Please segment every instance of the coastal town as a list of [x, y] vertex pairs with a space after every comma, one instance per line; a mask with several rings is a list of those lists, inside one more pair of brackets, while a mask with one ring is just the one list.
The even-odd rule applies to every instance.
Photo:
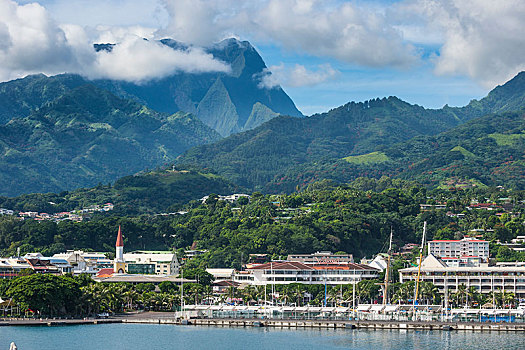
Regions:
[[[192, 259], [206, 251], [188, 250], [179, 257], [175, 251], [135, 251], [124, 253], [123, 231], [119, 226], [114, 252], [92, 252], [73, 250], [46, 257], [39, 253], [28, 253], [23, 256], [0, 258], [0, 279], [7, 280], [34, 274], [52, 275], [89, 276], [96, 284], [137, 287], [145, 284], [151, 293], [178, 292], [179, 303], [172, 297], [168, 307], [177, 310], [178, 318], [218, 318], [225, 317], [248, 318], [306, 318], [380, 320], [400, 320], [419, 319], [447, 321], [467, 320], [504, 321], [510, 322], [525, 321], [525, 262], [495, 262], [491, 260], [489, 241], [479, 238], [479, 230], [473, 230], [470, 236], [459, 239], [439, 239], [419, 244], [407, 244], [396, 251], [389, 250], [358, 262], [349, 254], [320, 251], [309, 254], [290, 254], [284, 259], [273, 260], [268, 254], [250, 254], [240, 268], [208, 268], [200, 274], [193, 274], [184, 279], [184, 268]], [[0, 301], [0, 312], [4, 317], [15, 314], [29, 316], [36, 311], [24, 310], [16, 300], [3, 297]], [[129, 302], [102, 310], [107, 314], [127, 310], [155, 310], [137, 299], [135, 304]], [[518, 236], [506, 245], [521, 252], [525, 236]], [[396, 270], [397, 276], [392, 276], [392, 259], [405, 262]], [[322, 295], [316, 297], [309, 291], [310, 287], [322, 287], [316, 289]], [[419, 257], [414, 265], [411, 261], [419, 250]], [[185, 283], [187, 299], [183, 297]], [[428, 206], [421, 206], [421, 210], [428, 210]]]

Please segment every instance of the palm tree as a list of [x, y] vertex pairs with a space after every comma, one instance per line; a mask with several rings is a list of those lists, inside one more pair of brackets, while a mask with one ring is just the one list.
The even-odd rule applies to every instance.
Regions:
[[392, 301], [396, 303], [408, 303], [409, 300], [413, 298], [414, 293], [414, 289], [415, 283], [412, 281], [408, 281], [398, 286], [395, 291]]
[[437, 299], [439, 295], [439, 291], [438, 289], [433, 283], [429, 282], [422, 282], [421, 284], [420, 293], [422, 299], [425, 300], [426, 304], [433, 304], [435, 299]]
[[453, 297], [456, 301], [456, 305], [460, 305], [461, 300], [463, 299], [463, 305], [466, 305], [467, 293], [467, 288], [465, 284], [461, 284], [457, 287], [457, 291], [454, 293]]
[[473, 303], [475, 302], [480, 303], [482, 298], [481, 295], [474, 286], [470, 286], [467, 291], [467, 296], [469, 301], [469, 305], [475, 304]]
[[511, 306], [511, 305], [515, 303], [516, 297], [515, 299], [515, 294], [511, 292], [505, 292], [503, 296], [503, 300], [505, 305], [509, 305], [509, 309]]

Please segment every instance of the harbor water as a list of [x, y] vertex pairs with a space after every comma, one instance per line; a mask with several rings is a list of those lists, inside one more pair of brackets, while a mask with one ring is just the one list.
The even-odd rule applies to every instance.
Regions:
[[21, 326], [0, 327], [0, 350], [9, 349], [9, 345], [13, 340], [17, 345], [19, 350], [45, 350], [68, 349], [81, 350], [94, 349], [117, 350], [168, 349], [291, 349], [424, 349], [525, 349], [525, 334], [510, 332], [418, 331], [343, 329], [334, 330], [318, 329], [237, 328], [230, 328], [141, 324], [103, 324], [97, 325], [63, 326], [51, 327], [43, 326], [33, 327]]

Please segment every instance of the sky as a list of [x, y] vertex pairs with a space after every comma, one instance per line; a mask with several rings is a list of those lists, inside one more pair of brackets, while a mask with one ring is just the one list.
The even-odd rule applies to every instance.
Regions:
[[[65, 72], [78, 73], [89, 78], [110, 78], [142, 83], [178, 72], [228, 72], [230, 67], [207, 53], [202, 48], [229, 37], [250, 41], [262, 56], [271, 73], [264, 76], [260, 84], [262, 89], [282, 86], [305, 115], [323, 112], [349, 102], [394, 95], [408, 102], [437, 109], [444, 105], [463, 106], [473, 99], [481, 98], [497, 85], [503, 84], [525, 68], [525, 0], [401, 0], [397, 1], [379, 0], [137, 0], [0, 0], [0, 82], [35, 73], [56, 74]], [[155, 40], [167, 37], [192, 45], [189, 50], [177, 51], [158, 44]], [[93, 52], [92, 43], [119, 43], [112, 52]]]

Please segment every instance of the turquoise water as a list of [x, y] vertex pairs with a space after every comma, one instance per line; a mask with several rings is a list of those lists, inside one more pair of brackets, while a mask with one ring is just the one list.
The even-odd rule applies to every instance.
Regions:
[[109, 324], [107, 325], [93, 325], [46, 327], [0, 327], [0, 350], [7, 350], [11, 341], [15, 341], [19, 350], [94, 349], [114, 350], [143, 349], [304, 349], [433, 349], [525, 349], [525, 334], [515, 333], [483, 333], [465, 332], [361, 330], [300, 330], [253, 328], [224, 328], [185, 326], [137, 324]]

